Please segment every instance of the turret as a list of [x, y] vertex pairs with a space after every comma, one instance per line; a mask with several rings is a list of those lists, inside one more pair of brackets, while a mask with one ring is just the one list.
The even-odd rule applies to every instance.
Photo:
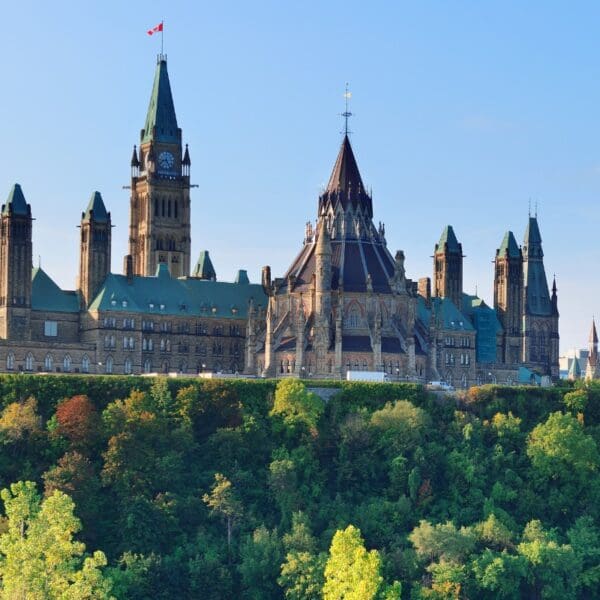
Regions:
[[462, 310], [463, 274], [463, 261], [462, 246], [458, 241], [451, 225], [447, 225], [443, 231], [439, 241], [435, 246], [434, 255], [434, 275], [433, 282], [434, 284], [433, 295], [442, 298], [449, 298], [459, 310]]
[[331, 281], [331, 258], [332, 252], [330, 238], [325, 219], [321, 219], [318, 224], [315, 254], [316, 260], [315, 286], [316, 298], [316, 311], [317, 315], [322, 315], [328, 318], [331, 305], [330, 299]]
[[6, 203], [2, 207], [1, 215], [0, 260], [0, 338], [26, 340], [30, 339], [31, 293], [32, 287], [32, 224], [31, 207], [26, 201], [19, 183], [12, 188]]
[[95, 191], [92, 195], [86, 210], [82, 215], [80, 229], [80, 263], [78, 287], [80, 298], [81, 309], [86, 310], [93, 300], [99, 288], [109, 274], [111, 265], [111, 217], [105, 206], [100, 192]]
[[587, 381], [595, 379], [598, 379], [599, 375], [598, 346], [598, 338], [595, 323], [595, 319], [593, 319], [590, 334], [588, 340], [588, 358], [586, 368], [585, 378]]

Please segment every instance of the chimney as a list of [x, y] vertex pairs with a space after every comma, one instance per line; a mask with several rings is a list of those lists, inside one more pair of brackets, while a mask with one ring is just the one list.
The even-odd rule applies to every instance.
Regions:
[[267, 265], [262, 268], [261, 282], [266, 294], [269, 295], [271, 287], [271, 271], [270, 266]]
[[131, 284], [133, 279], [133, 260], [132, 255], [126, 255], [124, 258], [124, 272], [128, 283]]
[[431, 279], [428, 277], [423, 277], [418, 280], [418, 294], [424, 298], [427, 307], [429, 307], [431, 303]]

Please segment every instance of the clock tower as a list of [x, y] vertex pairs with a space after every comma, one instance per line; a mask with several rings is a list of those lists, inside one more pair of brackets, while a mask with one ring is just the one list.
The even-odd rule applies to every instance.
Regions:
[[182, 132], [177, 122], [167, 69], [166, 56], [161, 54], [158, 58], [153, 87], [144, 127], [141, 131], [139, 150], [135, 145], [131, 162], [131, 187], [129, 247], [130, 262], [134, 275], [149, 276], [155, 275], [159, 263], [165, 263], [173, 277], [188, 276], [190, 269], [190, 160], [187, 144], [184, 151], [182, 143]]

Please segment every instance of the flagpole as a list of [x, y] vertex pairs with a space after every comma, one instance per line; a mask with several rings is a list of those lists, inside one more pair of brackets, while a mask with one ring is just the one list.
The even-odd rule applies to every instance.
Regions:
[[162, 26], [161, 29], [161, 55], [164, 55], [164, 20], [160, 22]]

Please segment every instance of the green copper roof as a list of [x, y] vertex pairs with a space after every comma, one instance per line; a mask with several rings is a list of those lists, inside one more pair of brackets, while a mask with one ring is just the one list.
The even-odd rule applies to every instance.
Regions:
[[5, 205], [4, 205], [2, 210], [3, 214], [8, 214], [12, 211], [12, 214], [25, 215], [29, 214], [28, 206], [22, 191], [21, 187], [18, 183], [13, 185]]
[[97, 222], [108, 222], [108, 215], [100, 192], [96, 191], [92, 195], [89, 203], [82, 219], [88, 222], [93, 216], [93, 220]]
[[468, 316], [477, 332], [476, 345], [476, 358], [479, 363], [491, 363], [496, 362], [497, 346], [496, 348], [497, 334], [502, 332], [502, 327], [498, 318], [496, 311], [487, 305], [484, 300], [476, 296], [463, 294], [463, 312]]
[[32, 270], [32, 309], [42, 311], [75, 313], [79, 311], [79, 300], [76, 291], [67, 291], [61, 290], [57, 284], [39, 267]]
[[468, 331], [473, 331], [474, 328], [468, 317], [463, 314], [454, 304], [449, 298], [441, 298], [435, 297], [431, 299], [432, 308], [427, 307], [423, 298], [418, 295], [417, 302], [417, 316], [427, 328], [430, 324], [432, 313], [434, 311], [437, 326], [447, 330]]
[[179, 133], [167, 68], [166, 60], [160, 58], [157, 63], [156, 72], [146, 119], [141, 141], [142, 143], [150, 141], [170, 142], [175, 143], [179, 142]]
[[578, 358], [576, 356], [571, 359], [571, 363], [569, 367], [568, 374], [569, 379], [579, 379], [582, 373]]
[[249, 284], [249, 277], [248, 279], [247, 271], [245, 270], [240, 269], [239, 271], [238, 269], [236, 276], [234, 280], [234, 283], [241, 284]]
[[191, 278], [172, 278], [167, 270], [160, 265], [155, 277], [134, 276], [129, 283], [124, 275], [109, 274], [88, 310], [128, 312], [159, 315], [172, 315], [223, 318], [246, 318], [249, 300], [253, 299], [255, 306], [266, 306], [266, 298], [262, 286], [257, 284], [229, 283]]
[[438, 251], [443, 251], [446, 243], [449, 252], [460, 252], [461, 250], [458, 241], [451, 225], [447, 225], [444, 229], [439, 240], [437, 248]]
[[216, 281], [216, 272], [211, 261], [208, 250], [201, 251], [197, 262], [195, 267], [193, 271], [193, 276], [201, 279], [208, 280]]
[[498, 250], [498, 256], [505, 256], [507, 253], [509, 258], [518, 258], [520, 255], [519, 247], [513, 234], [511, 231], [507, 231], [505, 234], [499, 249]]

